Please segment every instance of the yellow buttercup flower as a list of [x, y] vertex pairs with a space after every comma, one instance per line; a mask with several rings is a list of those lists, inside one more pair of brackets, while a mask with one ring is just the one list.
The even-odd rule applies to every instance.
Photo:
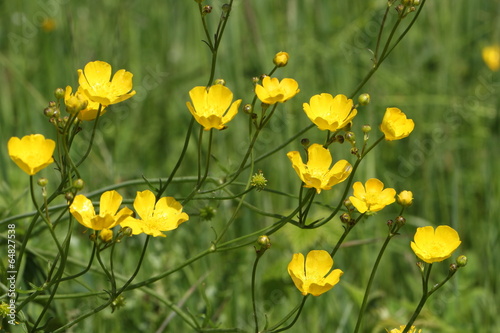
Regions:
[[405, 191], [401, 191], [397, 196], [397, 201], [400, 205], [404, 206], [408, 206], [412, 205], [413, 199], [413, 194], [411, 191], [403, 190]]
[[282, 52], [278, 52], [273, 59], [273, 63], [278, 67], [282, 67], [286, 66], [289, 60], [289, 54], [286, 52], [280, 51]]
[[348, 99], [345, 95], [339, 94], [334, 97], [330, 94], [326, 93], [312, 96], [309, 103], [304, 103], [303, 108], [306, 114], [313, 123], [317, 125], [320, 130], [326, 130], [335, 131], [344, 127], [351, 122], [357, 113], [357, 109], [353, 109], [353, 103], [352, 99]]
[[283, 103], [295, 96], [300, 90], [298, 87], [298, 84], [294, 79], [286, 78], [280, 81], [276, 78], [272, 78], [266, 75], [262, 81], [262, 85], [257, 84], [255, 88], [255, 92], [257, 96], [263, 103], [270, 104], [274, 104], [278, 102]]
[[167, 236], [161, 232], [175, 229], [182, 223], [188, 220], [189, 216], [181, 210], [183, 209], [181, 204], [172, 197], [162, 197], [157, 202], [154, 194], [148, 190], [137, 192], [137, 195], [134, 201], [134, 208], [141, 219], [136, 219], [131, 217], [125, 220], [121, 225], [123, 227], [131, 227], [133, 234], [138, 234], [143, 233], [157, 237], [157, 236], [166, 237]]
[[406, 115], [398, 108], [393, 107], [391, 108], [387, 108], [381, 124], [380, 129], [384, 134], [386, 140], [390, 141], [402, 139], [410, 135], [414, 128], [414, 123], [412, 119], [407, 119]]
[[350, 174], [352, 170], [351, 164], [345, 160], [341, 160], [337, 162], [330, 168], [332, 161], [332, 157], [330, 151], [319, 144], [312, 144], [308, 149], [308, 160], [306, 164], [304, 164], [298, 151], [290, 151], [287, 155], [300, 179], [305, 183], [304, 187], [311, 188], [315, 188], [318, 194], [323, 190], [329, 190], [335, 185], [345, 180]]
[[452, 228], [443, 224], [435, 229], [431, 226], [422, 227], [418, 228], [414, 236], [414, 241], [411, 242], [411, 247], [417, 256], [419, 258], [423, 261], [429, 263], [440, 262], [450, 257], [451, 255], [461, 243], [458, 233]]
[[29, 175], [34, 175], [44, 168], [54, 162], [53, 155], [56, 143], [50, 139], [46, 139], [42, 134], [33, 134], [25, 136], [21, 139], [14, 137], [10, 138], [8, 142], [8, 153], [11, 159], [25, 172]]
[[375, 178], [372, 178], [366, 181], [365, 186], [360, 182], [353, 183], [353, 195], [349, 199], [356, 209], [361, 213], [373, 213], [382, 210], [387, 205], [392, 204], [395, 200], [396, 191], [392, 188], [388, 188], [384, 189], [384, 184], [379, 180]]
[[122, 201], [122, 196], [114, 190], [105, 192], [100, 196], [100, 209], [99, 214], [96, 214], [91, 200], [83, 195], [77, 195], [70, 206], [70, 211], [77, 221], [86, 227], [95, 230], [109, 229], [123, 222], [128, 217], [132, 215], [133, 211], [126, 207], [118, 211], [118, 209]]
[[[67, 86], [65, 90], [65, 94], [64, 99], [66, 107], [69, 113], [78, 112], [77, 119], [89, 121], [94, 120], [97, 116], [100, 104], [89, 99], [81, 86], [78, 89], [73, 95], [72, 91], [72, 87]], [[106, 112], [106, 108], [103, 105], [101, 108], [101, 115]]]
[[[406, 325], [401, 325], [399, 329], [397, 328], [395, 328], [389, 331], [385, 330], [389, 333], [402, 333], [406, 327]], [[411, 326], [411, 328], [406, 332], [411, 333], [421, 333], [422, 331], [420, 328], [417, 332], [417, 330], [415, 326]]]
[[205, 130], [209, 130], [213, 128], [220, 130], [227, 128], [226, 124], [234, 118], [237, 113], [242, 100], [240, 99], [233, 102], [233, 94], [230, 89], [220, 84], [212, 85], [207, 91], [207, 88], [203, 86], [197, 86], [190, 90], [189, 94], [192, 102], [187, 102], [186, 104], [189, 110], [197, 122], [203, 126]]
[[132, 89], [132, 80], [133, 74], [123, 69], [117, 71], [111, 80], [112, 68], [108, 63], [101, 61], [94, 61], [86, 64], [84, 70], [78, 69], [79, 80], [79, 84], [90, 100], [103, 105], [106, 106], [123, 101], [135, 95], [136, 91]]
[[314, 296], [318, 296], [331, 289], [339, 282], [340, 278], [343, 274], [343, 270], [337, 269], [330, 272], [334, 262], [329, 253], [323, 250], [313, 250], [308, 253], [306, 258], [300, 253], [294, 254], [292, 259], [288, 265], [288, 272], [297, 288], [304, 295], [311, 294]]
[[500, 45], [491, 45], [493, 46], [488, 46], [483, 48], [482, 51], [482, 57], [487, 66], [493, 71], [498, 71], [500, 68]]

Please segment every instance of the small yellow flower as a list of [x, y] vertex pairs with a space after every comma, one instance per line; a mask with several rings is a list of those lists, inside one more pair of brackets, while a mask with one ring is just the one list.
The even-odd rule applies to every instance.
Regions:
[[318, 296], [331, 289], [339, 282], [340, 278], [343, 274], [343, 270], [337, 269], [330, 272], [334, 262], [329, 253], [323, 250], [313, 250], [308, 253], [306, 258], [300, 253], [294, 254], [292, 259], [288, 265], [288, 272], [298, 290], [304, 295], [311, 294], [314, 296]]
[[[67, 86], [65, 92], [64, 100], [67, 108], [68, 112], [72, 113], [71, 109], [72, 110], [77, 110], [74, 112], [79, 112], [77, 116], [79, 120], [84, 120], [89, 121], [94, 120], [97, 116], [98, 111], [100, 103], [95, 102], [89, 99], [80, 85], [79, 89], [72, 95], [72, 87]], [[106, 108], [103, 105], [101, 108], [101, 115], [106, 112]]]
[[398, 108], [393, 107], [391, 108], [387, 108], [381, 124], [380, 129], [384, 134], [387, 141], [399, 140], [409, 136], [414, 128], [414, 123], [412, 119], [407, 119], [406, 115]]
[[278, 52], [275, 56], [273, 60], [273, 63], [278, 67], [282, 67], [286, 66], [289, 60], [289, 54], [286, 52]]
[[458, 233], [452, 228], [443, 224], [435, 229], [431, 226], [422, 227], [418, 228], [414, 236], [414, 241], [411, 242], [411, 247], [417, 256], [419, 258], [423, 261], [429, 263], [440, 262], [450, 257], [451, 255], [461, 243]]
[[123, 101], [135, 95], [136, 91], [132, 89], [132, 80], [133, 74], [123, 69], [117, 71], [111, 80], [112, 68], [108, 63], [101, 61], [94, 61], [86, 64], [84, 70], [78, 69], [79, 80], [79, 84], [90, 100], [103, 105], [106, 106]]
[[8, 153], [11, 159], [25, 172], [29, 175], [34, 175], [44, 168], [54, 162], [52, 155], [55, 149], [55, 142], [50, 139], [46, 139], [42, 134], [34, 134], [25, 136], [21, 139], [14, 137], [10, 138], [8, 142]]
[[308, 159], [307, 164], [304, 164], [298, 151], [290, 151], [287, 155], [300, 179], [304, 182], [306, 188], [315, 188], [318, 194], [323, 190], [329, 190], [335, 185], [345, 180], [350, 174], [352, 170], [351, 164], [345, 160], [341, 160], [337, 162], [330, 168], [332, 161], [332, 157], [330, 151], [319, 144], [312, 144], [308, 149]]
[[488, 46], [483, 48], [482, 51], [482, 57], [487, 66], [493, 71], [498, 71], [500, 68], [500, 45], [491, 45], [493, 46]]
[[270, 104], [274, 104], [278, 102], [283, 103], [295, 96], [300, 90], [298, 88], [298, 84], [294, 79], [286, 78], [280, 81], [276, 78], [272, 78], [266, 75], [262, 81], [262, 85], [257, 84], [255, 88], [255, 92], [257, 96], [263, 103]]
[[309, 104], [305, 103], [303, 104], [303, 108], [306, 114], [313, 123], [317, 125], [320, 130], [326, 130], [335, 131], [344, 127], [351, 122], [357, 113], [357, 109], [353, 109], [353, 101], [344, 95], [340, 94], [334, 97], [326, 92], [321, 94], [312, 96]]
[[413, 194], [411, 191], [403, 190], [405, 191], [401, 191], [397, 196], [397, 201], [400, 205], [404, 206], [408, 206], [412, 205], [413, 199]]
[[188, 220], [189, 216], [181, 210], [183, 209], [180, 203], [171, 197], [162, 197], [157, 202], [154, 194], [148, 190], [137, 192], [137, 195], [134, 201], [134, 207], [141, 219], [136, 219], [131, 217], [125, 220], [121, 225], [123, 227], [128, 227], [132, 228], [133, 234], [138, 234], [143, 233], [157, 237], [157, 236], [166, 237], [167, 236], [161, 232], [175, 229], [182, 223]]
[[[385, 330], [389, 333], [402, 333], [406, 327], [406, 325], [401, 325], [399, 329], [397, 328], [395, 328], [389, 331]], [[411, 327], [408, 331], [408, 333], [421, 333], [422, 331], [420, 328], [417, 332], [417, 330], [415, 326], [411, 326]]]
[[354, 183], [353, 188], [354, 192], [352, 197], [350, 195], [349, 199], [356, 209], [361, 213], [373, 213], [382, 210], [387, 205], [392, 204], [395, 200], [396, 191], [392, 188], [388, 188], [384, 189], [384, 184], [379, 180], [375, 178], [372, 178], [366, 181], [365, 186], [360, 182]]
[[77, 195], [70, 206], [70, 211], [77, 221], [86, 227], [95, 230], [109, 229], [123, 222], [128, 217], [132, 215], [133, 211], [126, 207], [118, 211], [118, 209], [122, 201], [122, 196], [114, 190], [105, 192], [100, 196], [100, 209], [99, 214], [96, 214], [91, 200], [83, 195]]
[[220, 130], [227, 128], [226, 124], [234, 118], [241, 103], [241, 99], [232, 102], [233, 98], [233, 94], [230, 89], [220, 84], [212, 85], [207, 91], [207, 88], [203, 86], [197, 86], [190, 90], [189, 94], [192, 102], [187, 102], [186, 104], [189, 110], [197, 122], [203, 126], [205, 130], [209, 130], [213, 128]]

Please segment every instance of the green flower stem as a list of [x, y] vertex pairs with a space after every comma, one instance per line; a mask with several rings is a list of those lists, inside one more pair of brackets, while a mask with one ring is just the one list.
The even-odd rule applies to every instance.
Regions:
[[97, 307], [87, 312], [80, 316], [63, 326], [54, 331], [53, 333], [65, 332], [69, 328], [73, 326], [86, 318], [95, 314], [103, 310], [109, 306], [120, 294], [127, 290], [131, 283], [137, 275], [144, 259], [145, 255], [151, 236], [148, 235], [144, 244], [137, 266], [135, 270], [131, 276], [120, 289], [116, 290], [118, 291], [104, 303]]
[[375, 64], [378, 63], [378, 53], [380, 45], [381, 39], [388, 13], [389, 13], [390, 9], [391, 6], [388, 5], [384, 14], [379, 31], [377, 38], [377, 41], [374, 55], [374, 59], [373, 59]]
[[256, 257], [252, 268], [251, 285], [252, 306], [253, 310], [253, 314], [255, 326], [255, 333], [259, 333], [258, 322], [256, 303], [255, 294], [255, 280], [257, 267], [258, 263], [262, 257], [265, 252], [265, 249], [264, 251], [260, 250], [256, 250]]
[[182, 163], [184, 157], [188, 148], [191, 136], [191, 133], [194, 126], [195, 121], [194, 117], [192, 117], [190, 122], [184, 143], [183, 148], [177, 162], [169, 176], [166, 182], [162, 185], [160, 179], [160, 188], [156, 196], [156, 201], [158, 201], [169, 185], [172, 181], [177, 171]]
[[[111, 285], [111, 295], [114, 296], [109, 298], [113, 298], [116, 294], [116, 281], [112, 279], [114, 278], [110, 272], [106, 267], [100, 255], [101, 251], [100, 247], [98, 247], [96, 255], [96, 258], [98, 262], [106, 276], [108, 280]], [[95, 233], [96, 237], [96, 242], [97, 240], [97, 233]]]
[[366, 307], [371, 287], [377, 270], [382, 257], [391, 239], [397, 234], [397, 230], [399, 230], [399, 226], [395, 230], [391, 230], [385, 240], [379, 252], [371, 272], [368, 283], [366, 287], [364, 296], [362, 304], [359, 313], [357, 321], [355, 328], [354, 333], [357, 333], [361, 327], [362, 320]]
[[429, 292], [428, 288], [429, 280], [431, 270], [433, 265], [429, 264], [428, 268], [426, 269], [425, 273], [426, 274], [422, 273], [422, 286], [423, 292], [422, 297], [413, 314], [402, 333], [407, 333], [420, 313], [427, 300], [432, 294], [443, 286], [456, 272], [456, 270], [450, 271], [448, 275], [442, 282], [435, 285], [433, 287]]
[[[313, 202], [315, 196], [317, 192], [316, 191], [314, 188], [310, 188], [307, 197], [308, 197], [308, 201], [306, 206], [304, 210], [299, 211], [299, 224], [303, 226], [305, 226], [306, 220], [310, 209]], [[301, 199], [302, 197], [302, 190], [301, 192]], [[301, 186], [301, 190], [303, 187], [304, 186]]]
[[[277, 324], [271, 328], [268, 332], [273, 333], [275, 333], [285, 331], [292, 327], [297, 321], [299, 317], [307, 299], [308, 299], [309, 295], [305, 295], [307, 296], [303, 296], [301, 303], [297, 306], [287, 315]], [[283, 325], [296, 311], [297, 313], [295, 317], [291, 323], [285, 327], [278, 329], [281, 325]]]
[[97, 247], [97, 243], [93, 243], [92, 253], [91, 254], [88, 265], [80, 272], [76, 274], [62, 278], [61, 277], [60, 282], [76, 279], [78, 277], [84, 274], [88, 271], [89, 271], [92, 265], [93, 261], [94, 260]]
[[356, 219], [355, 223], [351, 225], [349, 224], [345, 226], [344, 231], [342, 235], [337, 242], [336, 246], [334, 248], [330, 253], [330, 257], [331, 256], [333, 260], [333, 258], [343, 242], [347, 236], [354, 227], [361, 219], [365, 214], [366, 213], [363, 213]]
[[90, 138], [88, 147], [85, 153], [80, 160], [75, 166], [76, 167], [80, 166], [86, 159], [90, 153], [90, 152], [92, 148], [97, 128], [97, 125], [100, 118], [102, 109], [102, 105], [100, 103], [99, 106], [96, 118], [95, 117], [94, 125], [92, 129], [91, 137]]
[[[374, 65], [364, 78], [355, 89], [349, 98], [352, 99], [363, 87], [367, 83], [371, 77], [378, 69], [388, 56], [405, 36], [408, 32], [418, 17], [425, 3], [425, 0], [422, 0], [419, 6], [419, 8], [413, 19], [408, 26], [402, 33], [392, 47], [389, 48], [389, 45], [392, 39], [397, 27], [400, 23], [402, 18], [400, 17], [393, 28], [381, 54], [380, 58], [376, 60]], [[377, 40], [377, 47], [376, 52], [378, 52], [378, 47], [380, 42], [382, 26], [380, 31], [379, 29], [379, 36]], [[385, 24], [385, 21], [382, 22]]]
[[200, 167], [201, 159], [201, 140], [203, 128], [200, 126], [200, 138], [198, 156], [198, 180], [196, 185], [190, 194], [182, 201], [182, 205], [184, 205], [192, 199], [199, 191], [199, 190], [207, 178], [209, 170], [211, 157], [211, 153], [213, 138], [213, 129], [210, 130], [209, 137], [208, 148], [205, 167], [205, 171], [202, 177], [201, 174], [201, 165]]
[[412, 20], [408, 25], [407, 27], [399, 37], [394, 44], [387, 52], [383, 57], [383, 61], [388, 56], [399, 43], [409, 31], [413, 25], [416, 21], [421, 12], [426, 0], [422, 0], [417, 11], [414, 16]]

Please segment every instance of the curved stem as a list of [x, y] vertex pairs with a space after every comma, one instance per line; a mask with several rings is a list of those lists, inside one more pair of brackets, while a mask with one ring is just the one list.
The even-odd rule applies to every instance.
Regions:
[[285, 318], [276, 325], [273, 327], [276, 328], [282, 325], [287, 320], [296, 312], [297, 312], [296, 316], [290, 324], [280, 329], [272, 329], [269, 332], [275, 333], [285, 331], [292, 327], [297, 321], [305, 304], [306, 300], [307, 300], [309, 295], [305, 295], [307, 296], [304, 296], [300, 304], [289, 313]]

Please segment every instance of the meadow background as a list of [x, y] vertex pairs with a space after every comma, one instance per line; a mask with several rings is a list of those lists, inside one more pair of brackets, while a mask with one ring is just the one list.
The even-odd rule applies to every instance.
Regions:
[[[420, 279], [409, 243], [417, 226], [448, 224], [458, 231], [463, 242], [456, 254], [466, 254], [470, 263], [428, 302], [417, 322], [424, 332], [500, 332], [498, 295], [499, 281], [499, 139], [500, 73], [490, 71], [481, 59], [481, 47], [500, 42], [500, 1], [484, 0], [471, 1], [429, 0], [413, 29], [362, 90], [370, 94], [372, 102], [360, 110], [355, 122], [372, 124], [375, 134], [386, 107], [397, 106], [416, 122], [416, 129], [408, 139], [379, 145], [361, 166], [355, 181], [375, 177], [397, 190], [413, 190], [415, 203], [406, 213], [408, 224], [390, 246], [377, 277], [365, 322], [365, 332], [379, 332], [406, 323], [420, 297]], [[185, 106], [190, 88], [207, 83], [211, 63], [195, 1], [190, 0], [160, 1], [105, 0], [100, 2], [60, 0], [34, 1], [0, 1], [0, 143], [0, 220], [32, 210], [26, 176], [9, 159], [6, 148], [9, 137], [38, 133], [54, 137], [43, 111], [56, 87], [77, 86], [77, 70], [93, 59], [107, 61], [116, 70], [125, 68], [134, 74], [135, 97], [110, 108], [101, 123], [93, 152], [81, 170], [88, 194], [105, 186], [137, 179], [167, 177], [177, 160], [191, 116]], [[377, 30], [386, 1], [256, 0], [236, 0], [220, 49], [216, 74], [246, 104], [252, 99], [252, 77], [271, 71], [274, 53], [287, 50], [291, 57], [288, 65], [275, 75], [297, 79], [301, 93], [281, 106], [256, 147], [257, 155], [263, 154], [310, 124], [301, 107], [311, 96], [322, 92], [350, 94], [371, 67], [369, 48], [375, 45]], [[76, 326], [69, 332], [189, 332], [180, 318], [166, 305], [173, 302], [197, 315], [211, 308], [214, 322], [251, 331], [250, 272], [254, 254], [252, 246], [235, 251], [210, 255], [144, 290], [126, 292], [126, 306], [112, 314], [108, 309]], [[395, 206], [371, 218], [351, 233], [348, 244], [336, 256], [335, 263], [346, 272], [339, 285], [323, 296], [309, 300], [298, 322], [290, 332], [352, 332], [362, 292], [377, 252], [386, 234], [385, 221], [398, 213]], [[258, 270], [260, 306], [272, 322], [298, 302], [300, 295], [285, 270], [293, 252], [305, 253], [311, 249], [331, 249], [341, 232], [340, 222], [334, 220], [318, 230], [306, 231], [289, 226], [270, 239], [273, 244]], [[147, 261], [137, 280], [163, 271], [208, 248], [213, 237], [211, 226], [220, 226], [228, 219], [235, 204], [227, 201], [220, 205], [208, 199], [191, 202], [186, 209], [192, 219], [164, 239], [153, 239]], [[214, 155], [219, 159], [210, 176], [223, 177], [226, 168], [233, 171], [245, 150], [247, 117], [242, 111], [224, 131], [215, 134]], [[263, 170], [271, 189], [297, 195], [299, 183], [285, 153], [300, 148], [299, 139], [272, 157], [255, 166]], [[251, 202], [268, 211], [287, 214], [297, 202], [285, 196], [262, 192], [252, 193]], [[64, 322], [96, 304], [96, 298], [57, 300], [56, 321]], [[229, 237], [245, 234], [274, 222], [247, 210], [238, 219]], [[75, 268], [84, 263], [90, 247], [82, 228], [72, 241]], [[121, 250], [124, 272], [130, 272], [140, 249], [140, 241], [129, 240]], [[101, 288], [102, 278], [91, 274], [83, 282], [60, 288], [60, 292]], [[196, 143], [192, 140], [188, 156], [178, 176], [194, 176], [196, 168]], [[44, 262], [34, 255], [25, 267], [35, 283], [43, 280]], [[165, 193], [180, 199], [189, 193], [190, 184], [177, 182]], [[217, 208], [217, 216], [210, 222], [198, 218], [199, 209], [209, 205]], [[208, 19], [215, 29], [223, 1], [204, 1], [214, 7]], [[50, 254], [51, 246], [42, 235], [32, 242], [42, 253]], [[128, 198], [147, 188], [144, 183], [119, 189]], [[333, 205], [340, 191], [334, 190], [321, 194], [321, 199]], [[324, 136], [312, 130], [303, 135], [313, 141]], [[348, 158], [349, 146], [343, 145], [337, 156]], [[444, 276], [448, 268], [445, 263], [433, 273]], [[20, 219], [18, 230], [19, 237], [28, 220]], [[314, 214], [322, 217], [328, 209], [318, 207]], [[82, 143], [90, 131], [89, 123], [81, 135]], [[212, 303], [207, 306], [204, 294]]]

